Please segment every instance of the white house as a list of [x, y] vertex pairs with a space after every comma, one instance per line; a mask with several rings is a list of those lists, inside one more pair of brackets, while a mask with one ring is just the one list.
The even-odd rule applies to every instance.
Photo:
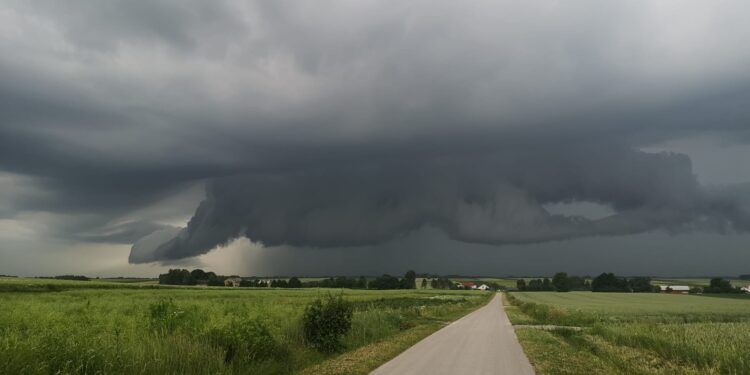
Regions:
[[743, 287], [742, 286], [741, 290], [747, 293], [750, 293], [750, 285], [747, 285]]
[[666, 293], [685, 294], [689, 293], [690, 288], [689, 286], [679, 285], [660, 285], [660, 289], [662, 293]]
[[486, 284], [482, 284], [482, 285], [476, 287], [476, 289], [485, 291], [486, 290], [490, 289], [489, 288]]

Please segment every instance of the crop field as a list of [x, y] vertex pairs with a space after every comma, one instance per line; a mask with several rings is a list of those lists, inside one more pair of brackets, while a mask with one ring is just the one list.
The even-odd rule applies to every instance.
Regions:
[[[77, 281], [0, 278], [0, 374], [99, 373], [202, 374], [341, 373], [350, 374], [367, 373], [412, 344], [451, 321], [484, 304], [491, 293], [420, 290], [380, 291], [323, 289], [293, 289], [201, 287], [163, 287], [156, 285], [99, 281]], [[325, 354], [306, 345], [300, 322], [305, 308], [317, 298], [325, 298], [329, 293], [340, 294], [354, 306], [351, 330], [342, 337], [340, 350], [331, 354]], [[262, 344], [262, 348], [247, 355], [237, 354], [233, 343], [251, 340]], [[252, 322], [249, 326], [237, 323]]]
[[[517, 325], [554, 325], [559, 327], [545, 330], [534, 327], [517, 329], [516, 334], [539, 374], [746, 374], [750, 371], [750, 296], [725, 296], [654, 294], [647, 293], [535, 292], [513, 292], [505, 300], [513, 305], [506, 307], [512, 322]], [[581, 331], [565, 328], [570, 326], [581, 327]]]

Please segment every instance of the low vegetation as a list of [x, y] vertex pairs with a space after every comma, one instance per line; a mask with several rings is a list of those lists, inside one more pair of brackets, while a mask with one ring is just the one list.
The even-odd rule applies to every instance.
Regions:
[[[559, 327], [550, 331], [534, 329], [517, 329], [517, 335], [538, 373], [545, 374], [750, 374], [750, 300], [750, 296], [726, 294], [707, 295], [694, 295], [572, 292], [568, 293], [536, 292], [513, 292], [506, 295], [508, 315], [514, 324], [532, 325], [554, 325]], [[582, 330], [566, 328], [573, 326]]]
[[491, 294], [467, 291], [413, 290], [292, 289], [165, 286], [149, 284], [14, 278], [0, 280], [0, 374], [99, 373], [198, 374], [277, 374], [305, 372], [320, 374], [364, 374], [446, 323], [486, 303]]

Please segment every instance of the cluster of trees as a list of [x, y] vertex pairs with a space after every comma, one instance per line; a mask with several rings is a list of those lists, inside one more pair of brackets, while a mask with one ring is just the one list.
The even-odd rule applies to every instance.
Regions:
[[729, 293], [736, 294], [743, 293], [743, 291], [740, 287], [736, 287], [732, 286], [730, 281], [722, 278], [712, 278], [710, 281], [709, 287], [703, 289], [702, 292], [705, 293]]
[[[619, 277], [612, 273], [603, 273], [596, 277], [590, 282], [585, 277], [569, 276], [563, 272], [557, 272], [552, 279], [547, 278], [541, 279], [532, 279], [527, 282], [523, 279], [517, 280], [517, 289], [521, 291], [552, 291], [565, 292], [575, 290], [598, 292], [629, 292], [640, 293], [661, 292], [661, 287], [651, 284], [651, 279], [648, 277]], [[690, 293], [743, 293], [741, 288], [732, 286], [729, 280], [721, 278], [714, 278], [710, 280], [710, 285], [705, 288], [695, 287], [690, 289]]]
[[570, 276], [564, 272], [559, 272], [554, 275], [552, 279], [547, 278], [541, 279], [531, 279], [528, 283], [523, 279], [517, 280], [516, 284], [517, 290], [528, 291], [556, 291], [560, 292], [577, 291], [586, 291], [591, 290], [591, 283], [586, 278], [577, 276]]
[[456, 284], [449, 279], [447, 278], [433, 278], [430, 282], [430, 286], [434, 289], [457, 289], [457, 288]]
[[660, 288], [651, 284], [651, 279], [647, 277], [631, 277], [633, 278], [618, 277], [611, 273], [603, 273], [593, 279], [591, 283], [591, 290], [594, 292], [641, 292], [645, 293], [650, 292], [659, 292]]
[[359, 278], [339, 276], [340, 277], [332, 277], [318, 281], [309, 281], [304, 283], [301, 287], [320, 288], [339, 288], [362, 289], [366, 289], [368, 285], [367, 278], [361, 275]]
[[60, 275], [58, 276], [54, 276], [54, 279], [65, 280], [85, 281], [89, 281], [90, 279], [91, 278], [81, 275]]
[[302, 287], [333, 288], [368, 289], [376, 289], [380, 290], [391, 289], [416, 289], [416, 273], [411, 270], [405, 273], [404, 278], [400, 278], [386, 274], [369, 281], [364, 275], [357, 278], [341, 276], [337, 277], [332, 277], [318, 281], [310, 281], [302, 283]]
[[516, 288], [521, 291], [551, 291], [555, 290], [549, 278], [545, 278], [543, 279], [532, 279], [527, 283], [524, 279], [520, 279], [516, 281]]
[[[339, 288], [362, 289], [416, 289], [416, 275], [414, 271], [410, 270], [401, 278], [396, 277], [385, 274], [368, 282], [367, 278], [363, 276], [357, 277], [331, 277], [323, 280], [302, 282], [299, 278], [295, 277], [288, 279], [275, 279], [268, 281], [255, 278], [249, 279], [241, 279], [240, 287], [262, 287], [285, 288]], [[231, 276], [217, 275], [212, 272], [206, 272], [200, 269], [189, 271], [185, 269], [170, 269], [167, 273], [159, 275], [159, 283], [167, 285], [192, 285], [203, 284], [211, 286], [224, 286], [224, 281], [229, 278], [238, 278], [238, 276]]]
[[408, 270], [402, 279], [386, 274], [385, 274], [373, 280], [368, 283], [368, 288], [371, 289], [383, 290], [390, 289], [416, 289], [416, 273], [412, 270]]
[[226, 279], [230, 277], [237, 277], [235, 276], [229, 276], [217, 275], [213, 272], [206, 272], [200, 269], [189, 271], [185, 269], [171, 269], [165, 274], [159, 274], [159, 284], [172, 285], [190, 285], [205, 284], [211, 286], [223, 286]]
[[596, 277], [590, 282], [586, 277], [574, 276], [570, 276], [564, 272], [559, 272], [554, 275], [552, 279], [547, 278], [541, 279], [532, 279], [527, 282], [523, 279], [517, 280], [517, 289], [523, 291], [556, 291], [560, 292], [577, 291], [610, 292], [657, 292], [660, 290], [658, 286], [652, 286], [650, 278], [642, 277], [625, 278], [616, 276], [612, 273], [603, 273]]

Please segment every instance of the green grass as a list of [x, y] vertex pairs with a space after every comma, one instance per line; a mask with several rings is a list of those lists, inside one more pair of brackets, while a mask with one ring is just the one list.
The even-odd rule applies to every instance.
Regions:
[[[404, 350], [391, 342], [408, 342], [408, 337], [422, 337], [450, 321], [484, 304], [490, 294], [481, 293], [421, 290], [403, 291], [331, 290], [325, 289], [270, 289], [190, 287], [165, 287], [101, 281], [85, 282], [31, 279], [0, 279], [0, 374], [86, 373], [209, 374], [250, 373], [254, 374], [293, 373], [321, 366], [329, 369], [319, 373], [336, 373], [336, 366], [326, 366], [349, 354], [377, 345]], [[342, 340], [344, 347], [341, 353], [325, 355], [305, 346], [299, 320], [306, 304], [329, 293], [340, 293], [355, 305], [352, 329]], [[262, 360], [235, 360], [227, 362], [225, 349], [208, 339], [210, 333], [238, 319], [255, 319], [267, 327], [278, 348], [277, 356]], [[164, 301], [171, 301], [170, 323], [156, 328], [150, 318], [150, 307]], [[357, 373], [366, 373], [387, 359], [377, 352], [365, 360]], [[399, 352], [387, 352], [393, 357]]]
[[536, 330], [518, 330], [516, 334], [539, 374], [573, 374], [577, 373], [600, 374], [750, 374], [750, 319], [750, 296], [724, 296], [577, 292], [569, 293], [541, 292], [515, 292], [507, 299], [515, 305], [507, 307], [509, 317], [514, 324], [546, 324], [583, 326], [583, 331], [560, 330], [551, 332]]

